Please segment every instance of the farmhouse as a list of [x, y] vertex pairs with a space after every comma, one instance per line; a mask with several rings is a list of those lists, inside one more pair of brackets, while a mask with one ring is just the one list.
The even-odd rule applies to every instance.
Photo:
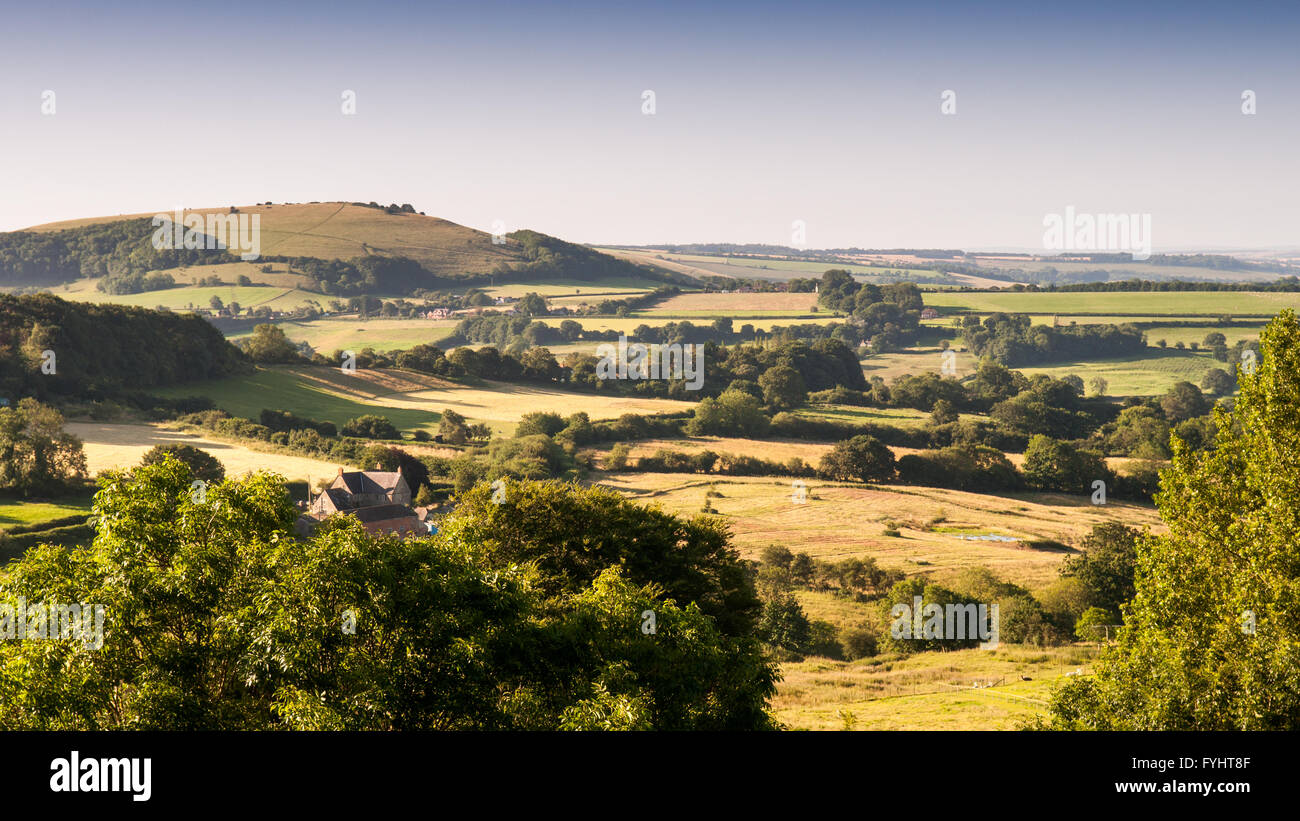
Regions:
[[424, 515], [411, 507], [411, 490], [400, 472], [374, 471], [348, 471], [340, 467], [337, 477], [326, 489], [306, 504], [306, 509], [296, 525], [299, 532], [306, 536], [320, 522], [333, 515], [340, 514], [353, 516], [359, 520], [367, 531], [373, 534], [425, 535], [430, 532]]
[[920, 319], [933, 319], [938, 318], [939, 314], [937, 310], [933, 308], [928, 307], [923, 309], [920, 315]]

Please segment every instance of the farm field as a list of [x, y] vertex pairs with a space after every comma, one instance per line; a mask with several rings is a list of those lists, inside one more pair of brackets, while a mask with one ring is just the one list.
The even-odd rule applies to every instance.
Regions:
[[264, 469], [276, 472], [291, 480], [328, 477], [334, 474], [339, 466], [328, 462], [299, 456], [254, 450], [242, 444], [224, 442], [185, 432], [170, 430], [155, 425], [137, 424], [114, 424], [83, 422], [67, 422], [66, 430], [84, 440], [89, 473], [93, 475], [105, 470], [129, 468], [138, 465], [145, 452], [157, 445], [181, 443], [200, 448], [222, 462], [229, 477]]
[[163, 306], [175, 311], [209, 307], [211, 298], [215, 296], [226, 304], [237, 302], [242, 308], [267, 307], [279, 310], [287, 310], [312, 302], [325, 306], [331, 298], [322, 294], [286, 287], [259, 285], [188, 286], [131, 294], [110, 295], [95, 288], [95, 281], [84, 280], [72, 284], [51, 289], [52, 293], [66, 299], [87, 302], [138, 306], [149, 308]]
[[1191, 327], [1155, 327], [1146, 329], [1148, 344], [1154, 346], [1163, 338], [1171, 347], [1180, 341], [1189, 346], [1193, 343], [1202, 344], [1207, 334], [1215, 332], [1224, 334], [1228, 347], [1240, 340], [1258, 340], [1263, 325], [1248, 327], [1223, 327], [1207, 325]]
[[[661, 439], [641, 440], [629, 443], [631, 457], [638, 458], [651, 456], [661, 449], [690, 453], [696, 453], [708, 450], [716, 453], [752, 456], [760, 455], [764, 460], [785, 462], [793, 458], [802, 458], [806, 464], [815, 465], [834, 445], [823, 443], [776, 439], [755, 440], [741, 438], [708, 436], [684, 437], [677, 439]], [[597, 450], [603, 458], [608, 456], [610, 444], [602, 444]]]
[[956, 284], [973, 284], [956, 275], [946, 275], [934, 269], [902, 269], [885, 265], [814, 260], [797, 260], [719, 255], [675, 253], [656, 249], [643, 249], [596, 248], [604, 253], [630, 260], [658, 266], [697, 277], [719, 277], [786, 281], [796, 278], [818, 278], [828, 269], [837, 268], [850, 271], [857, 279], [894, 281], [896, 272], [903, 270], [917, 277], [946, 279]]
[[[862, 366], [867, 379], [878, 376], [889, 382], [901, 375], [922, 373], [927, 371], [940, 372], [944, 363], [941, 358], [942, 350], [939, 346], [917, 346], [907, 349], [871, 355], [862, 360]], [[976, 358], [960, 346], [960, 340], [956, 340], [953, 349], [956, 353], [956, 358], [953, 362], [956, 370], [955, 375], [959, 378], [963, 378], [974, 373], [978, 365]]]
[[1051, 267], [1063, 273], [1082, 273], [1099, 270], [1107, 270], [1112, 281], [1138, 278], [1151, 280], [1180, 279], [1215, 281], [1252, 281], [1271, 282], [1285, 275], [1274, 272], [1260, 272], [1222, 269], [1191, 265], [1158, 265], [1140, 262], [1121, 262], [1059, 261], [1049, 257], [1037, 259], [1001, 259], [991, 256], [977, 255], [973, 260], [981, 267], [1011, 271], [1018, 269], [1024, 271], [1041, 271]]
[[[834, 448], [833, 443], [811, 442], [796, 440], [772, 439], [757, 440], [740, 438], [707, 436], [685, 437], [678, 439], [657, 439], [636, 441], [630, 445], [629, 456], [635, 458], [650, 457], [660, 450], [667, 450], [693, 454], [707, 451], [738, 456], [752, 456], [759, 453], [764, 460], [786, 463], [793, 458], [802, 459], [805, 464], [815, 467], [824, 455]], [[1110, 469], [1119, 473], [1127, 473], [1127, 466], [1134, 458], [1116, 456], [1103, 458]], [[925, 449], [893, 445], [887, 446], [896, 459], [911, 454], [925, 453]], [[1003, 454], [1015, 468], [1022, 468], [1025, 458], [1024, 453], [1011, 452]], [[602, 463], [607, 459], [612, 445], [593, 448], [593, 452], [600, 454]]]
[[[930, 417], [931, 413], [910, 408], [877, 408], [846, 405], [817, 405], [794, 411], [797, 415], [857, 424], [870, 423], [886, 424], [906, 428], [925, 427]], [[961, 413], [960, 419], [987, 419], [983, 414]]]
[[585, 297], [595, 295], [605, 297], [646, 293], [666, 283], [648, 278], [612, 277], [594, 281], [571, 279], [551, 279], [535, 282], [512, 283], [487, 287], [481, 287], [477, 289], [495, 297], [520, 297], [533, 292], [548, 298], [557, 297]]
[[1030, 376], [1041, 373], [1057, 377], [1073, 374], [1082, 378], [1086, 383], [1094, 377], [1100, 376], [1108, 381], [1107, 394], [1114, 396], [1134, 395], [1139, 396], [1150, 396], [1164, 393], [1177, 382], [1186, 381], [1199, 385], [1206, 372], [1214, 368], [1229, 369], [1231, 365], [1219, 362], [1207, 351], [1196, 352], [1154, 348], [1149, 348], [1143, 356], [1125, 359], [1095, 360], [1056, 364], [1041, 367], [1025, 366], [1016, 369]]
[[47, 500], [8, 498], [0, 498], [0, 532], [13, 527], [35, 525], [69, 516], [88, 514], [90, 510], [90, 499], [89, 496]]
[[[186, 266], [156, 272], [170, 275], [179, 283], [196, 284], [199, 280], [216, 276], [224, 283], [236, 283], [239, 276], [247, 276], [252, 283], [258, 285], [266, 285], [283, 288], [300, 288], [310, 291], [315, 281], [303, 274], [291, 273], [289, 265], [281, 262], [269, 263], [261, 261], [235, 261], [218, 265]], [[323, 294], [318, 294], [324, 300], [336, 298]], [[263, 271], [263, 267], [270, 267], [270, 272]]]
[[[336, 350], [360, 350], [369, 347], [377, 351], [405, 350], [420, 344], [438, 345], [445, 348], [444, 340], [451, 336], [460, 320], [386, 319], [379, 318], [360, 320], [354, 317], [328, 317], [312, 320], [282, 320], [274, 323], [281, 327], [290, 340], [296, 342], [305, 341], [320, 353], [329, 354]], [[656, 327], [686, 319], [705, 325], [712, 317], [689, 316], [634, 315], [627, 317], [572, 317], [588, 331], [610, 331], [631, 335], [641, 325]], [[769, 331], [775, 326], [811, 324], [830, 321], [826, 318], [805, 317], [737, 319], [736, 326], [751, 324], [758, 330]], [[580, 342], [546, 346], [554, 353], [580, 352], [594, 353], [600, 342]], [[547, 317], [542, 320], [557, 328], [565, 317]], [[252, 334], [251, 328], [228, 336], [234, 341]], [[475, 342], [468, 346], [478, 348], [488, 344]]]
[[[735, 545], [745, 558], [756, 558], [761, 548], [774, 543], [826, 560], [872, 556], [884, 567], [898, 569], [914, 577], [984, 565], [1001, 577], [1034, 589], [1054, 579], [1065, 552], [1030, 548], [1023, 542], [1045, 540], [1075, 544], [1097, 523], [1113, 521], [1159, 530], [1163, 528], [1154, 507], [1117, 502], [1094, 507], [1086, 496], [1033, 493], [984, 495], [952, 490], [890, 485], [843, 485], [807, 479], [808, 503], [795, 505], [791, 499], [791, 480], [773, 477], [706, 477], [689, 474], [617, 473], [603, 475], [598, 482], [640, 500], [657, 503], [670, 513], [688, 516], [698, 515], [711, 488], [724, 494], [709, 500], [732, 531]], [[957, 533], [1013, 536], [1018, 542], [986, 542], [958, 539]], [[889, 521], [898, 527], [901, 537], [884, 536]]]
[[817, 303], [817, 294], [813, 293], [687, 293], [672, 297], [659, 303], [652, 308], [637, 313], [645, 315], [703, 315], [728, 316], [738, 312], [748, 315], [780, 314], [805, 315], [813, 311]]
[[940, 308], [954, 308], [983, 313], [1002, 312], [1035, 314], [1056, 313], [1064, 315], [1086, 313], [1118, 315], [1127, 314], [1156, 317], [1164, 315], [1191, 316], [1240, 315], [1270, 317], [1284, 308], [1300, 308], [1300, 293], [1269, 292], [979, 292], [942, 291], [924, 293], [925, 305]]
[[486, 422], [497, 434], [510, 432], [522, 414], [549, 409], [566, 416], [584, 410], [594, 419], [614, 418], [625, 413], [651, 413], [689, 410], [694, 403], [673, 400], [574, 393], [540, 387], [487, 382], [477, 386], [461, 385], [418, 374], [395, 370], [359, 370], [351, 376], [326, 366], [260, 367], [255, 373], [157, 391], [164, 396], [209, 396], [221, 408], [235, 415], [256, 419], [263, 408], [288, 409], [307, 417], [341, 425], [349, 419], [370, 413], [386, 416], [402, 431], [422, 429], [434, 432], [443, 410], [450, 408], [477, 422]]
[[[354, 317], [334, 317], [309, 320], [284, 320], [276, 323], [293, 343], [305, 341], [321, 354], [330, 354], [337, 350], [359, 351], [368, 347], [378, 351], [405, 350], [420, 344], [435, 345], [453, 333], [458, 320], [395, 319], [375, 318], [361, 320]], [[250, 330], [228, 337], [235, 340], [252, 334]]]
[[906, 275], [922, 277], [938, 277], [944, 275], [933, 269], [900, 269], [887, 266], [831, 262], [822, 260], [793, 260], [660, 252], [651, 252], [651, 256], [690, 265], [718, 274], [738, 277], [785, 280], [796, 278], [819, 278], [827, 269], [838, 268], [864, 278], [892, 274], [904, 270]]
[[[1204, 326], [1199, 328], [1160, 329], [1148, 333], [1148, 342], [1164, 337], [1171, 347], [1163, 349], [1150, 345], [1143, 354], [1129, 358], [1052, 363], [1044, 366], [1023, 365], [1012, 368], [1030, 376], [1041, 372], [1057, 378], [1073, 374], [1087, 381], [1097, 375], [1108, 381], [1107, 394], [1114, 396], [1147, 396], [1163, 394], [1176, 382], [1187, 381], [1199, 385], [1206, 372], [1214, 368], [1228, 369], [1230, 365], [1216, 361], [1209, 351], [1176, 350], [1171, 346], [1180, 340], [1199, 343], [1214, 327]], [[915, 347], [904, 350], [873, 355], [863, 360], [863, 369], [868, 378], [879, 376], [888, 383], [900, 375], [941, 371], [940, 348]], [[953, 364], [958, 379], [972, 375], [979, 364], [973, 354], [961, 348], [959, 339]], [[1239, 338], [1255, 339], [1256, 335], [1239, 328], [1240, 336], [1230, 335], [1225, 329], [1230, 345]]]
[[1077, 671], [1089, 672], [1098, 648], [1080, 644], [1061, 647], [1037, 648], [1008, 644], [992, 650], [966, 649], [948, 652], [927, 652], [904, 657], [883, 655], [846, 663], [816, 657], [782, 665], [783, 678], [772, 704], [779, 720], [792, 729], [811, 730], [846, 729], [846, 718], [856, 730], [1013, 730], [1039, 715], [1045, 715], [1052, 690], [1065, 680], [1065, 674]]

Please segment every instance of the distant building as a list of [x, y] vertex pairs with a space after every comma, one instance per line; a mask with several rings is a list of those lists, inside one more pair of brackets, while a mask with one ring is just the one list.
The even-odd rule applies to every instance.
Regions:
[[921, 319], [935, 319], [939, 317], [939, 313], [936, 309], [927, 307], [922, 310], [920, 316]]
[[411, 507], [412, 497], [410, 489], [400, 472], [372, 471], [348, 471], [340, 467], [337, 477], [326, 489], [307, 503], [304, 513], [298, 520], [297, 531], [306, 537], [320, 523], [331, 516], [341, 514], [356, 517], [368, 532], [377, 535], [426, 535], [430, 532], [425, 520], [427, 509], [421, 509], [421, 513]]

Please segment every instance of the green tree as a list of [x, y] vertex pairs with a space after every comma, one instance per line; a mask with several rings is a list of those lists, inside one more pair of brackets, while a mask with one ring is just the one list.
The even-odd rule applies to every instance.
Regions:
[[757, 632], [760, 638], [769, 645], [794, 653], [802, 653], [811, 639], [811, 625], [802, 608], [792, 594], [779, 594], [772, 599], [765, 602], [757, 627]]
[[958, 421], [959, 417], [958, 411], [953, 403], [946, 399], [937, 399], [934, 404], [930, 419], [932, 424], [939, 425], [947, 424]]
[[757, 379], [762, 392], [764, 401], [769, 405], [782, 410], [793, 408], [803, 404], [807, 396], [807, 388], [798, 371], [787, 365], [782, 364], [768, 369]]
[[1060, 571], [1062, 576], [1075, 578], [1083, 585], [1089, 604], [1114, 612], [1120, 612], [1121, 606], [1131, 600], [1135, 591], [1134, 575], [1137, 558], [1137, 543], [1140, 531], [1119, 523], [1110, 522], [1095, 525], [1081, 544], [1082, 555], [1066, 559]]
[[160, 463], [168, 456], [174, 457], [188, 466], [195, 478], [209, 482], [218, 482], [225, 478], [225, 469], [221, 462], [205, 451], [187, 444], [179, 443], [155, 446], [145, 453], [141, 460], [141, 465], [146, 466]]
[[521, 437], [538, 435], [553, 436], [563, 430], [566, 426], [566, 422], [558, 413], [541, 411], [525, 413], [520, 419], [515, 430], [515, 437]]
[[1194, 452], [1175, 435], [1172, 463], [1162, 474], [1157, 504], [1169, 532], [1138, 541], [1135, 592], [1115, 647], [1099, 660], [1095, 675], [1068, 683], [1052, 700], [1053, 727], [1119, 730], [1251, 730], [1300, 728], [1300, 576], [1295, 547], [1300, 541], [1300, 489], [1294, 479], [1300, 472], [1300, 330], [1295, 312], [1287, 309], [1274, 318], [1261, 334], [1262, 358], [1253, 374], [1244, 374], [1234, 411], [1215, 409], [1217, 440], [1213, 451]]
[[457, 514], [442, 532], [458, 533], [489, 550], [501, 564], [532, 563], [540, 573], [536, 584], [549, 595], [566, 595], [589, 585], [605, 567], [619, 566], [632, 584], [660, 584], [665, 596], [681, 603], [694, 602], [729, 635], [748, 635], [760, 605], [747, 569], [728, 540], [726, 525], [703, 515], [685, 522], [664, 512], [642, 508], [614, 491], [598, 487], [581, 487], [555, 482], [511, 482], [499, 503], [492, 501], [494, 491], [484, 482], [461, 496]]
[[441, 416], [438, 432], [443, 442], [456, 445], [463, 445], [469, 440], [470, 433], [466, 418], [454, 410], [444, 409]]
[[872, 436], [860, 435], [838, 443], [821, 459], [818, 472], [829, 478], [842, 481], [855, 480], [867, 482], [888, 479], [894, 475], [894, 458], [891, 450]]
[[1100, 455], [1088, 450], [1078, 450], [1068, 443], [1039, 434], [1032, 437], [1026, 450], [1022, 469], [1027, 483], [1034, 489], [1077, 494], [1092, 493], [1092, 483], [1098, 480], [1110, 482], [1111, 475]]
[[763, 412], [760, 401], [750, 394], [737, 390], [728, 390], [715, 398], [705, 398], [698, 403], [686, 428], [688, 435], [752, 436], [760, 434], [768, 427], [770, 420]]
[[543, 297], [533, 291], [524, 295], [515, 306], [517, 311], [524, 316], [546, 316], [549, 312], [546, 301]]
[[1168, 420], [1173, 423], [1194, 417], [1203, 415], [1208, 409], [1209, 404], [1198, 387], [1188, 381], [1181, 381], [1170, 387], [1160, 400], [1160, 404]]
[[64, 419], [58, 410], [27, 397], [20, 400], [16, 407], [0, 407], [0, 491], [30, 496], [56, 494], [68, 491], [85, 479], [87, 471], [83, 445], [79, 438], [63, 431]]
[[300, 359], [296, 345], [288, 340], [283, 330], [278, 326], [267, 323], [256, 325], [251, 336], [241, 341], [240, 345], [252, 360], [259, 363], [291, 363]]
[[389, 419], [379, 415], [367, 414], [347, 421], [343, 426], [340, 432], [342, 436], [351, 437], [377, 439], [400, 439], [401, 435]]
[[[556, 565], [519, 559], [546, 556], [556, 538], [569, 549], [591, 538], [591, 492], [563, 486], [518, 486], [525, 527], [509, 530], [507, 519], [481, 520], [495, 511], [487, 486], [449, 517], [437, 538], [371, 537], [353, 517], [334, 517], [303, 542], [292, 536], [296, 511], [280, 478], [264, 473], [216, 483], [201, 500], [189, 493], [193, 474], [181, 461], [168, 457], [155, 464], [102, 475], [94, 509], [98, 532], [88, 549], [36, 546], [0, 574], [0, 605], [12, 608], [19, 601], [91, 602], [104, 605], [102, 644], [63, 635], [48, 641], [0, 641], [0, 729], [36, 730], [215, 729], [233, 730], [676, 729], [744, 730], [774, 726], [766, 704], [775, 691], [775, 673], [743, 618], [729, 634], [723, 623], [759, 606], [743, 596], [745, 575], [721, 531], [692, 534], [691, 524], [614, 497], [621, 533], [626, 551], [602, 552], [577, 575], [554, 576]], [[649, 562], [637, 558], [645, 544], [660, 547]], [[638, 584], [633, 575], [662, 578]]]
[[606, 470], [617, 471], [624, 470], [627, 466], [631, 448], [625, 443], [621, 442], [614, 445], [605, 463]]
[[1221, 396], [1231, 395], [1236, 387], [1236, 382], [1232, 375], [1222, 368], [1213, 368], [1206, 372], [1200, 386], [1208, 392]]
[[1119, 624], [1117, 618], [1111, 611], [1104, 608], [1094, 606], [1086, 610], [1075, 623], [1074, 630], [1076, 636], [1080, 639], [1086, 641], [1104, 641], [1112, 632], [1106, 628]]

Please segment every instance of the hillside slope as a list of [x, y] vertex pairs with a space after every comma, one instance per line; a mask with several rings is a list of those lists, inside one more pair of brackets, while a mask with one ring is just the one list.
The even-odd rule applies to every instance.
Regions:
[[[677, 277], [652, 265], [629, 262], [530, 231], [518, 231], [494, 243], [493, 235], [435, 217], [352, 203], [328, 202], [320, 203], [238, 206], [239, 213], [260, 216], [262, 258], [282, 257], [348, 261], [372, 257], [403, 257], [414, 261], [437, 280], [473, 279], [506, 273], [506, 269], [554, 267], [556, 262], [573, 269], [557, 272], [581, 278], [601, 278], [612, 275], [630, 276]], [[154, 216], [148, 213], [63, 221], [34, 226], [18, 233], [46, 234]], [[189, 209], [185, 213], [227, 213], [229, 206]]]

